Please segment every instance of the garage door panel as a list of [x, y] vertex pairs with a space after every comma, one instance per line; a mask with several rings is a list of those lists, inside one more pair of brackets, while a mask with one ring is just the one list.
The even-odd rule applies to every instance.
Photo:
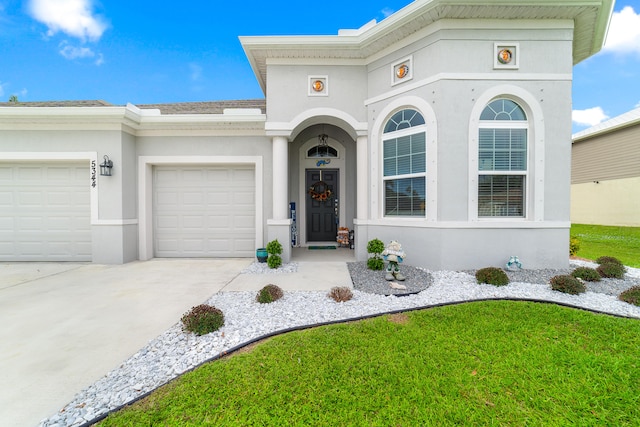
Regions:
[[14, 203], [14, 199], [13, 194], [12, 192], [0, 192], [0, 207], [9, 207], [9, 206], [13, 207]]
[[183, 195], [182, 199], [182, 203], [186, 205], [194, 206], [198, 208], [201, 207], [202, 203], [203, 195], [201, 192], [185, 192]]
[[33, 182], [41, 182], [43, 177], [43, 169], [39, 166], [22, 166], [17, 169], [18, 174], [18, 178], [20, 181]]
[[201, 216], [184, 216], [182, 225], [185, 229], [189, 230], [196, 231], [202, 230], [205, 226], [205, 219]]
[[252, 252], [254, 247], [254, 240], [252, 239], [236, 239], [235, 242], [236, 247], [235, 248], [236, 251], [243, 252], [247, 251]]
[[252, 216], [246, 215], [235, 215], [234, 218], [234, 229], [241, 230], [253, 230], [255, 223], [255, 217], [251, 215]]
[[[159, 166], [154, 168], [154, 229], [155, 255], [159, 257], [236, 257], [253, 256], [255, 249], [255, 173], [252, 167], [236, 166]], [[179, 199], [180, 203], [167, 203], [167, 194], [178, 194], [173, 200]], [[169, 169], [174, 179], [165, 181]], [[167, 222], [167, 216], [174, 216], [177, 220]], [[236, 177], [240, 177], [240, 182], [236, 182]]]

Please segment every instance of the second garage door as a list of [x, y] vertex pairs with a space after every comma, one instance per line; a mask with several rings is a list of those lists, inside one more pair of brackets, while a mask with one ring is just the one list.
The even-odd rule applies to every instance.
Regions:
[[88, 162], [60, 162], [36, 162], [0, 163], [0, 261], [92, 261], [91, 246], [89, 166]]
[[155, 257], [253, 257], [255, 253], [255, 169], [251, 166], [155, 166], [154, 171], [153, 193], [154, 241]]

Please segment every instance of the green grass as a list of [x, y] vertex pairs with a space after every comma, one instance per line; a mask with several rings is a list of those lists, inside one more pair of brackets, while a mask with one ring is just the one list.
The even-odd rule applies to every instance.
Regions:
[[640, 322], [550, 305], [521, 302], [491, 301], [443, 307], [290, 333], [265, 341], [249, 351], [207, 364], [162, 388], [137, 404], [107, 418], [100, 426], [400, 426], [489, 425], [512, 426], [604, 425], [627, 426], [636, 425], [640, 419]]
[[580, 239], [580, 249], [576, 255], [580, 257], [593, 260], [601, 256], [612, 256], [617, 258], [622, 261], [624, 265], [640, 268], [640, 227], [626, 227], [572, 224], [571, 229], [571, 235]]

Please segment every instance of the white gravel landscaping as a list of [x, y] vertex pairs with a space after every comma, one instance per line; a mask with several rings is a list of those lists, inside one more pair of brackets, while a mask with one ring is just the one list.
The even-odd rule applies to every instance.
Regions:
[[[629, 287], [640, 284], [640, 269], [629, 268], [624, 280], [606, 280], [596, 284], [588, 284], [588, 291], [580, 295], [570, 295], [552, 290], [546, 282], [551, 271], [524, 270], [518, 273], [520, 281], [501, 287], [477, 284], [474, 276], [464, 272], [440, 271], [424, 272], [430, 277], [428, 287], [415, 294], [400, 297], [362, 291], [355, 288], [352, 301], [338, 303], [327, 297], [327, 292], [286, 292], [282, 299], [270, 304], [260, 304], [255, 301], [256, 292], [224, 292], [215, 295], [205, 302], [222, 310], [225, 316], [225, 324], [219, 331], [199, 337], [183, 332], [179, 322], [91, 386], [77, 394], [73, 400], [56, 414], [40, 423], [41, 427], [80, 426], [153, 390], [181, 374], [214, 357], [266, 335], [291, 328], [362, 317], [388, 312], [447, 303], [493, 298], [533, 299], [555, 302], [622, 316], [640, 318], [640, 308], [618, 300], [617, 295]], [[295, 271], [297, 265], [293, 263], [284, 267], [280, 274]], [[596, 266], [589, 262], [571, 261], [572, 266]], [[243, 273], [264, 273], [254, 266]]]

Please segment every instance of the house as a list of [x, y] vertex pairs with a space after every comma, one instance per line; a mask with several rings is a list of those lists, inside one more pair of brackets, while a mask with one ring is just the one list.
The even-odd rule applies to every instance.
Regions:
[[640, 227], [640, 107], [587, 129], [573, 135], [572, 153], [571, 218], [573, 223]]
[[[369, 239], [400, 240], [407, 255], [405, 263], [435, 269], [468, 269], [503, 264], [514, 254], [529, 268], [567, 268], [570, 215], [571, 95], [572, 66], [599, 51], [605, 38], [614, 0], [521, 1], [417, 0], [384, 20], [328, 36], [239, 37], [247, 58], [265, 95], [265, 101], [112, 106], [102, 102], [2, 104], [0, 114], [0, 260], [79, 260], [100, 263], [122, 263], [159, 257], [248, 257], [272, 239], [301, 246], [335, 243], [337, 226], [354, 230], [356, 259], [366, 260]], [[284, 244], [283, 259], [290, 260], [292, 244]]]

